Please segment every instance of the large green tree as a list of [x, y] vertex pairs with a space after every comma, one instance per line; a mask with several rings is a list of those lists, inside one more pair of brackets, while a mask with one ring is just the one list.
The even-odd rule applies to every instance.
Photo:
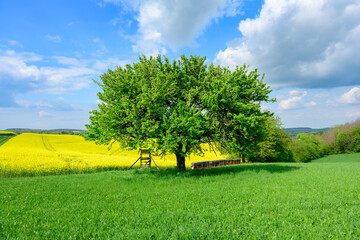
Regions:
[[86, 139], [95, 141], [99, 144], [110, 144], [116, 141], [126, 149], [148, 148], [159, 153], [172, 153], [176, 155], [178, 170], [185, 170], [185, 157], [192, 153], [203, 154], [202, 143], [208, 143], [212, 146], [220, 146], [228, 151], [248, 153], [255, 150], [257, 143], [263, 140], [267, 133], [266, 122], [271, 113], [261, 110], [261, 102], [274, 101], [267, 96], [271, 91], [256, 70], [250, 72], [246, 66], [238, 67], [233, 71], [223, 67], [205, 64], [206, 58], [195, 56], [187, 57], [183, 55], [179, 59], [170, 62], [168, 58], [160, 56], [156, 57], [149, 57], [141, 56], [138, 62], [111, 70], [101, 76], [101, 81], [96, 83], [103, 89], [98, 93], [98, 97], [101, 102], [98, 106], [98, 110], [91, 111], [90, 120], [85, 133]]

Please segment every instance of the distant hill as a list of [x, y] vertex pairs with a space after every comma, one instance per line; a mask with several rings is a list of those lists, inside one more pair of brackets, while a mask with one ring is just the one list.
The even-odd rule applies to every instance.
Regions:
[[291, 137], [296, 137], [297, 134], [302, 133], [312, 134], [317, 133], [320, 131], [324, 131], [324, 132], [329, 130], [331, 128], [320, 128], [316, 129], [304, 127], [300, 127], [296, 128], [284, 128], [285, 131], [290, 133]]
[[9, 129], [5, 129], [5, 131], [10, 131], [16, 133], [36, 133], [55, 134], [83, 134], [84, 132], [84, 130], [76, 129], [52, 129], [46, 130], [38, 129], [20, 128], [7, 128]]

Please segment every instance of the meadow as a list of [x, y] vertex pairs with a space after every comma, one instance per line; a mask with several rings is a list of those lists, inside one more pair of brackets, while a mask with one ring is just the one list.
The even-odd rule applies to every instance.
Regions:
[[[114, 143], [111, 149], [107, 146], [101, 145], [97, 145], [93, 142], [85, 141], [83, 137], [74, 135], [38, 134], [32, 133], [24, 133], [12, 138], [0, 147], [0, 177], [36, 176], [43, 175], [54, 175], [76, 173], [95, 172], [107, 170], [126, 169], [132, 165], [139, 156], [138, 151], [125, 151], [121, 150], [118, 144]], [[207, 151], [203, 157], [192, 155], [187, 159], [187, 167], [190, 167], [192, 161], [223, 159], [227, 157], [217, 153]], [[160, 168], [176, 166], [176, 159], [174, 155], [169, 154], [162, 158], [154, 156], [154, 160]]]
[[110, 171], [97, 173], [56, 176], [12, 178], [0, 178], [0, 239], [18, 238], [39, 239], [245, 239], [360, 239], [360, 154], [331, 155], [308, 163], [283, 163], [247, 164], [208, 169], [190, 170], [178, 173], [173, 167], [159, 171], [146, 169], [126, 171]]

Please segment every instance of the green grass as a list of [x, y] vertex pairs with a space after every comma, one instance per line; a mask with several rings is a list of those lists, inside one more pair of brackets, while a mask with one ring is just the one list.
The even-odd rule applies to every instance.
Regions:
[[15, 238], [44, 239], [223, 239], [360, 239], [360, 153], [323, 158], [310, 163], [268, 164], [248, 164], [210, 169], [190, 170], [184, 173], [178, 173], [173, 169], [157, 171], [140, 170], [104, 172], [100, 173], [26, 178], [0, 178], [0, 239]]

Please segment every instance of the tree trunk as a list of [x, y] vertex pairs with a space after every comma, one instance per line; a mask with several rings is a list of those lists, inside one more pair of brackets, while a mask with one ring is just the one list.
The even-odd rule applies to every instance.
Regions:
[[176, 154], [177, 163], [177, 167], [179, 171], [184, 171], [186, 170], [185, 165], [185, 158], [183, 154], [176, 153], [175, 156]]

